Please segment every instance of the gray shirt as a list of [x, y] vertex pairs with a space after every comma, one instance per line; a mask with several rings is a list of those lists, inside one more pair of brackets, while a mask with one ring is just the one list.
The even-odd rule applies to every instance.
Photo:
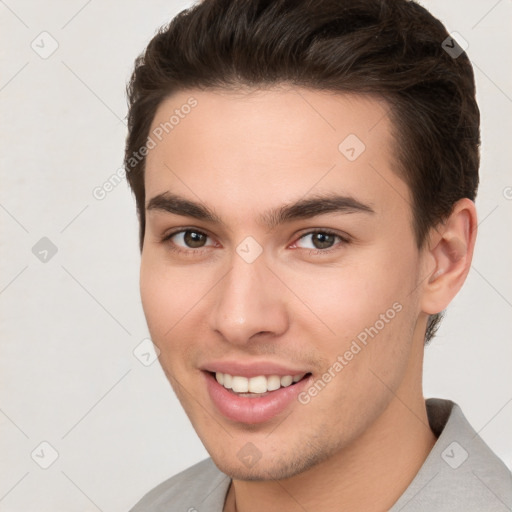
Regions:
[[[438, 439], [426, 460], [409, 486], [389, 512], [474, 512], [504, 512], [512, 510], [512, 474], [477, 434], [468, 422], [458, 405], [448, 400], [428, 399], [426, 403], [430, 427]], [[222, 512], [231, 479], [217, 468], [211, 458], [207, 458], [158, 485], [141, 499], [130, 512]]]

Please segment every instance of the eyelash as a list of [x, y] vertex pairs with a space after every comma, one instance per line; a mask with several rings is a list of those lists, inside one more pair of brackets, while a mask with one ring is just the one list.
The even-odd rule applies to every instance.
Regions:
[[[171, 242], [172, 237], [178, 234], [186, 232], [192, 232], [203, 235], [208, 236], [208, 234], [196, 229], [190, 228], [185, 229], [181, 228], [165, 235], [161, 239], [161, 243], [166, 243], [171, 251], [178, 254], [182, 254], [192, 256], [198, 256], [202, 254], [206, 248], [190, 249], [184, 249]], [[297, 238], [297, 242], [308, 235], [322, 234], [331, 235], [340, 239], [341, 243], [336, 245], [332, 248], [326, 249], [301, 249], [310, 252], [314, 251], [317, 254], [325, 255], [330, 254], [340, 249], [339, 245], [346, 245], [350, 243], [350, 239], [349, 238], [329, 229], [318, 229], [303, 233]]]

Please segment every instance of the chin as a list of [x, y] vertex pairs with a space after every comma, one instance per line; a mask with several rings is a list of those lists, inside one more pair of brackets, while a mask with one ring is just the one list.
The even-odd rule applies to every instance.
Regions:
[[282, 454], [273, 457], [267, 456], [263, 453], [260, 459], [250, 467], [246, 466], [243, 461], [239, 460], [235, 454], [235, 458], [218, 457], [214, 454], [210, 454], [218, 469], [233, 479], [245, 481], [259, 481], [282, 480], [293, 477], [310, 469], [328, 458], [332, 453], [323, 453], [318, 451], [313, 453], [307, 453], [304, 449], [301, 454], [298, 450], [288, 457]]

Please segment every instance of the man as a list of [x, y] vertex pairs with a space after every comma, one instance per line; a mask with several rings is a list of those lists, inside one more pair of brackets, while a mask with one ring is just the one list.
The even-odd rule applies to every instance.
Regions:
[[206, 0], [181, 13], [155, 36], [137, 62], [128, 90], [130, 104], [125, 166], [136, 199], [140, 223], [141, 297], [148, 326], [164, 371], [210, 457], [150, 491], [132, 510], [221, 512], [286, 511], [437, 511], [506, 510], [512, 506], [512, 475], [476, 434], [454, 402], [422, 397], [423, 346], [434, 336], [441, 314], [463, 285], [471, 264], [477, 225], [474, 201], [478, 184], [479, 116], [470, 61], [440, 22], [414, 2], [403, 0], [237, 0]]

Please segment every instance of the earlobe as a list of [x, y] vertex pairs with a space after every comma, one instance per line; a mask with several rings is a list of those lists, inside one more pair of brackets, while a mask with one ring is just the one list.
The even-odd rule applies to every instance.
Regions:
[[429, 261], [431, 261], [431, 273], [424, 287], [421, 301], [422, 311], [430, 315], [438, 313], [445, 309], [461, 288], [470, 270], [476, 237], [477, 227], [476, 209], [474, 203], [468, 197], [460, 200], [455, 204], [451, 215], [442, 223], [435, 227], [435, 236], [431, 237], [431, 245], [428, 250]]

